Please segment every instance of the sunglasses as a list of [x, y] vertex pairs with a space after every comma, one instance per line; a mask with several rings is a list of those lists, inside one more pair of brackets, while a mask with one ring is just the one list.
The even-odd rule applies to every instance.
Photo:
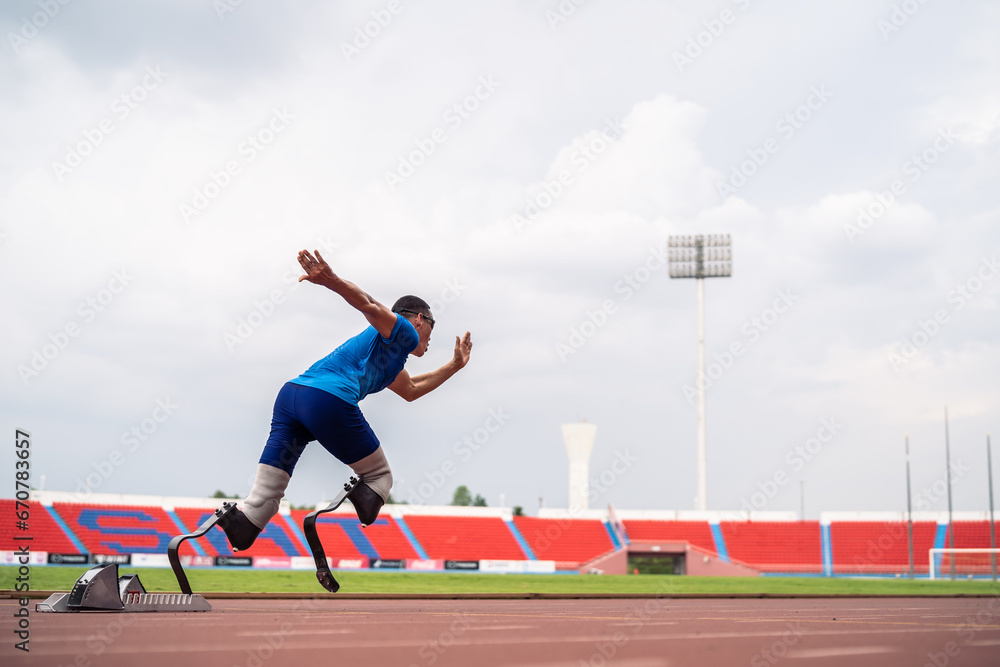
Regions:
[[433, 330], [435, 324], [435, 320], [429, 316], [425, 315], [425, 314], [410, 310], [406, 309], [402, 309], [398, 312], [411, 313], [409, 314], [419, 315], [429, 322], [430, 322], [431, 328]]

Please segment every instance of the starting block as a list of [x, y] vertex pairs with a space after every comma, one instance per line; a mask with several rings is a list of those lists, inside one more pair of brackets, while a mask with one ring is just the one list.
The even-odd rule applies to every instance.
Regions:
[[348, 482], [344, 484], [344, 488], [328, 506], [322, 509], [315, 510], [306, 516], [303, 522], [303, 531], [311, 551], [317, 568], [316, 575], [319, 582], [323, 588], [330, 592], [335, 592], [339, 591], [339, 585], [332, 573], [315, 525], [317, 517], [321, 514], [336, 510], [361, 481], [353, 475]]
[[69, 593], [54, 593], [43, 602], [36, 604], [36, 612], [71, 612], [94, 611], [144, 612], [169, 612], [210, 611], [212, 606], [199, 594], [147, 593], [136, 575], [118, 576], [118, 564], [105, 564], [93, 567], [78, 579]]

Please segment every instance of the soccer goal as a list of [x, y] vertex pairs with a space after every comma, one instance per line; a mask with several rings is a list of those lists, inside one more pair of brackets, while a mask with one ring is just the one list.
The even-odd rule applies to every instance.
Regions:
[[991, 577], [995, 575], [1000, 559], [1000, 549], [978, 548], [957, 549], [941, 548], [931, 548], [929, 552], [929, 571], [931, 579], [951, 578], [953, 573], [955, 578]]

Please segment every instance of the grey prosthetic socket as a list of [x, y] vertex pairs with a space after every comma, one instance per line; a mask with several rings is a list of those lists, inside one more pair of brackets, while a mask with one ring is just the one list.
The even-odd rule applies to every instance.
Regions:
[[382, 448], [380, 446], [376, 451], [364, 458], [349, 465], [352, 470], [362, 478], [363, 483], [358, 485], [349, 497], [357, 512], [361, 523], [369, 525], [375, 521], [381, 508], [388, 498], [392, 485], [392, 474]]
[[256, 474], [252, 488], [244, 502], [243, 512], [254, 525], [263, 530], [274, 515], [278, 513], [280, 501], [289, 482], [291, 476], [283, 470], [266, 464], [260, 463], [257, 468]]

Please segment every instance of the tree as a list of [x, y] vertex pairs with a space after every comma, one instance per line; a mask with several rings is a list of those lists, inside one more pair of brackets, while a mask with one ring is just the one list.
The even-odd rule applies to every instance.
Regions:
[[473, 506], [483, 507], [487, 506], [486, 500], [480, 495], [476, 494], [474, 501], [472, 503]]
[[473, 504], [473, 498], [468, 488], [464, 485], [460, 485], [455, 490], [451, 504], [453, 506], [468, 506]]
[[513, 509], [513, 515], [516, 516], [523, 516], [523, 510], [522, 506], [514, 506]]
[[236, 494], [232, 495], [228, 495], [221, 490], [217, 490], [211, 498], [232, 499], [239, 499], [242, 497]]

